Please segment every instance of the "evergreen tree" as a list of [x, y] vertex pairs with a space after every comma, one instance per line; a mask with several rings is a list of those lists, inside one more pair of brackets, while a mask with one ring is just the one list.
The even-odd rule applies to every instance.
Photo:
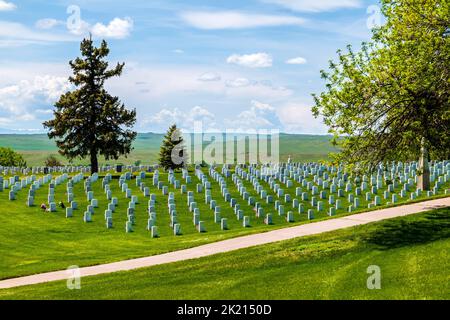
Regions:
[[104, 60], [110, 52], [106, 42], [102, 41], [100, 47], [95, 47], [91, 39], [84, 39], [80, 46], [82, 57], [69, 62], [73, 75], [68, 79], [78, 89], [63, 94], [55, 105], [54, 119], [44, 122], [44, 127], [49, 129], [48, 137], [55, 140], [59, 149], [59, 153], [69, 159], [90, 157], [91, 172], [98, 172], [98, 155], [104, 156], [107, 160], [112, 159], [117, 160], [120, 156], [129, 154], [132, 149], [132, 141], [136, 138], [136, 133], [130, 129], [136, 122], [136, 110], [127, 110], [123, 103], [121, 103], [118, 97], [111, 96], [104, 88], [105, 80], [121, 75], [125, 64], [118, 64], [113, 68], [108, 70], [108, 62]]
[[174, 170], [182, 168], [186, 166], [187, 158], [187, 152], [181, 132], [174, 123], [169, 129], [163, 140], [160, 150], [159, 164], [166, 170], [170, 169]]

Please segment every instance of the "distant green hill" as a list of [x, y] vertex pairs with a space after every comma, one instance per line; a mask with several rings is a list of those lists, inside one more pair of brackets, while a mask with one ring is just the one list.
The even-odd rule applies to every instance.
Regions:
[[[327, 159], [330, 152], [337, 151], [334, 147], [330, 145], [331, 136], [288, 134], [280, 134], [280, 155], [282, 161], [286, 161], [289, 156], [295, 161], [307, 162]], [[0, 146], [6, 147], [10, 147], [19, 152], [23, 155], [28, 165], [43, 165], [46, 157], [51, 154], [57, 154], [57, 148], [54, 141], [48, 139], [47, 135], [43, 134], [0, 134]], [[122, 158], [117, 161], [109, 161], [101, 160], [102, 163], [118, 163], [131, 164], [139, 160], [144, 164], [157, 162], [160, 144], [163, 138], [163, 134], [149, 133], [139, 133], [134, 143], [134, 149], [128, 158]], [[87, 164], [88, 160], [74, 160], [74, 164]], [[58, 156], [63, 163], [68, 163], [67, 159]]]

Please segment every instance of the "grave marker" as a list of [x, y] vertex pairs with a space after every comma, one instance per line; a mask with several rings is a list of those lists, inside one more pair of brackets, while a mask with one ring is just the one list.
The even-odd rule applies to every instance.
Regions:
[[87, 211], [84, 213], [83, 220], [86, 224], [87, 223], [92, 222], [92, 217], [90, 212], [88, 211]]
[[152, 226], [151, 229], [151, 238], [158, 238], [159, 236], [158, 227], [156, 226]]
[[112, 229], [113, 227], [113, 221], [112, 217], [107, 217], [106, 222], [106, 228], [108, 229]]
[[248, 216], [244, 216], [243, 219], [243, 227], [245, 228], [250, 227], [250, 217]]
[[221, 221], [221, 230], [228, 230], [227, 218], [226, 220], [226, 218], [222, 218]]
[[127, 221], [125, 227], [125, 229], [126, 233], [130, 233], [133, 232], [133, 225], [132, 221]]

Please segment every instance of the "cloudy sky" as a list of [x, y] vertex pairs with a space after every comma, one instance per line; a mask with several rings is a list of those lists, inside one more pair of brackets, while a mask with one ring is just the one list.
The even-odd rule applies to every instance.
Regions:
[[327, 67], [329, 60], [336, 58], [336, 50], [350, 44], [356, 46], [370, 38], [370, 25], [378, 20], [375, 0], [229, 0], [225, 1], [191, 0], [78, 1], [0, 0], [0, 129], [4, 131], [43, 132], [42, 121], [51, 118], [53, 104], [61, 94], [71, 88], [67, 81], [69, 73], [68, 61], [79, 55], [79, 41], [91, 32], [95, 39], [107, 39], [111, 49], [110, 62], [126, 62], [124, 76], [109, 82], [107, 86], [111, 93], [120, 97], [128, 107], [137, 109], [138, 121], [135, 130], [142, 132], [163, 132], [173, 122], [189, 130], [195, 121], [202, 121], [206, 130], [245, 129], [278, 129], [283, 132], [294, 133], [325, 134], [327, 130], [320, 121], [311, 117], [312, 93], [319, 93], [325, 88], [318, 71]]

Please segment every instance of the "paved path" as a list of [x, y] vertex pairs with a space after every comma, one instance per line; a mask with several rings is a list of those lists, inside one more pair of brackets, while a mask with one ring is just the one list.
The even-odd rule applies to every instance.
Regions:
[[[445, 198], [379, 210], [358, 214], [312, 223], [270, 231], [268, 232], [245, 236], [217, 242], [188, 249], [157, 255], [94, 266], [81, 268], [81, 276], [90, 276], [153, 266], [167, 263], [198, 258], [220, 253], [271, 243], [294, 238], [317, 234], [321, 233], [350, 227], [412, 214], [442, 207], [446, 207], [450, 206], [450, 197]], [[0, 281], [0, 289], [29, 285], [67, 279], [70, 275], [66, 269], [61, 271], [51, 272], [16, 278]]]

